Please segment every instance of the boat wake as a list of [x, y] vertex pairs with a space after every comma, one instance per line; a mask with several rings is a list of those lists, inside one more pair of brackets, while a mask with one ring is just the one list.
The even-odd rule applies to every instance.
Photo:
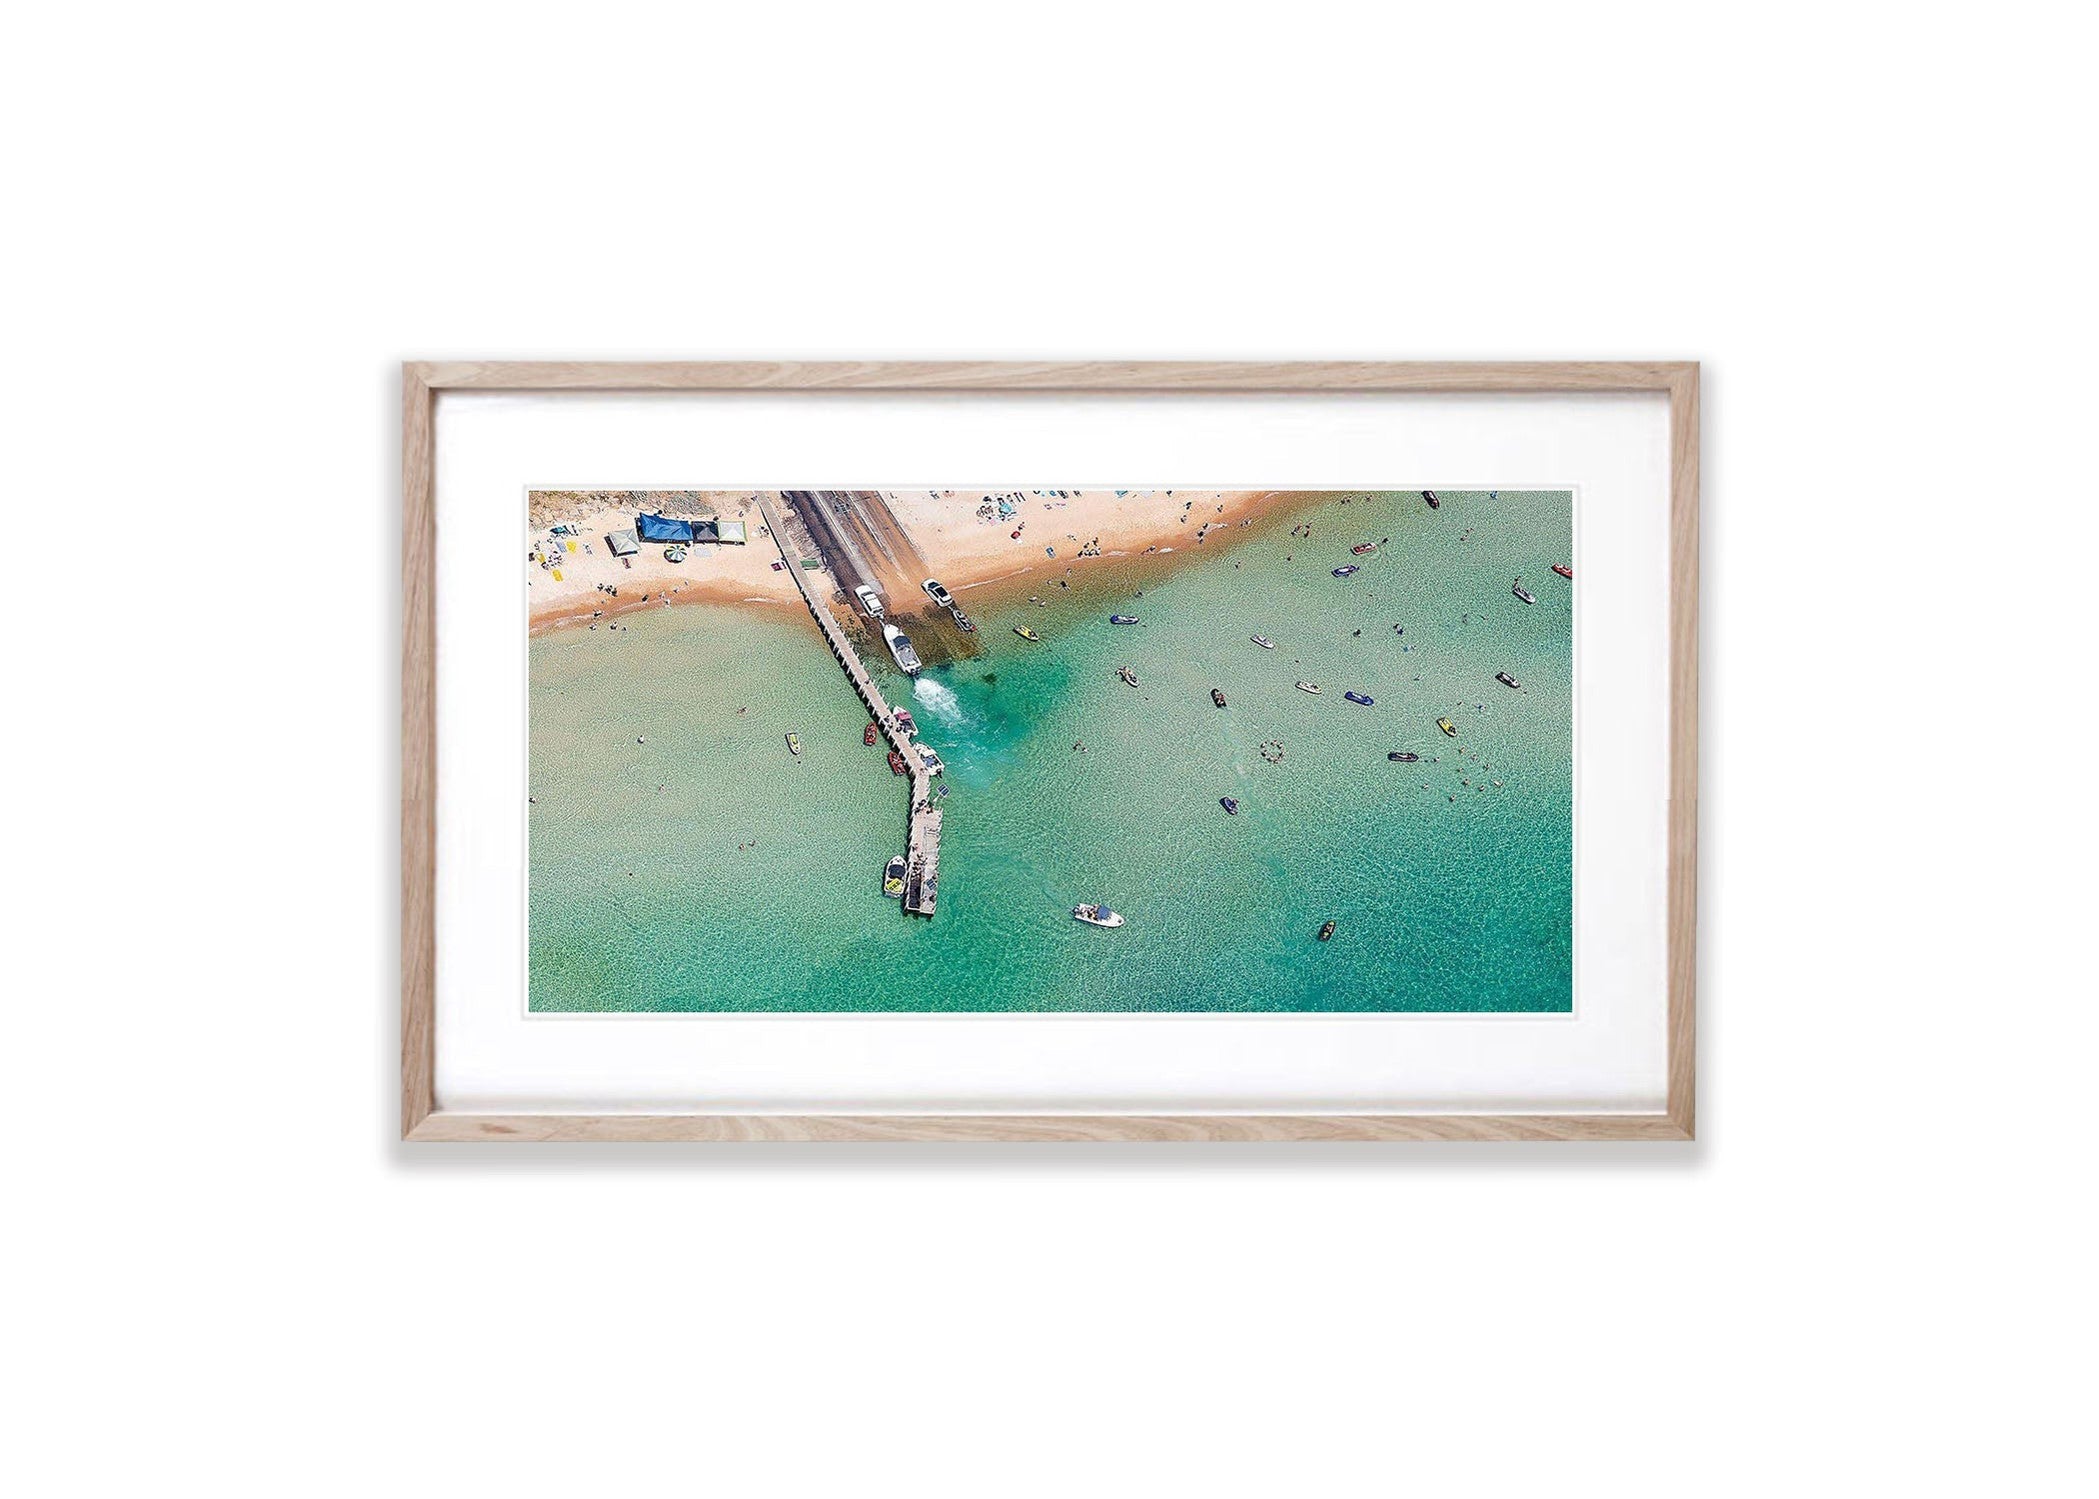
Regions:
[[965, 713], [955, 693], [943, 683], [921, 676], [913, 681], [912, 695], [933, 717], [950, 726], [961, 726], [965, 720]]

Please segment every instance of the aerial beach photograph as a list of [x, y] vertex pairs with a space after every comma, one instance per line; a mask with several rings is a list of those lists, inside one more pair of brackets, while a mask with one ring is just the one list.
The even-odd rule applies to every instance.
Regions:
[[1572, 1011], [1573, 493], [1569, 490], [1004, 489], [979, 486], [934, 490], [534, 490], [525, 495], [529, 690], [528, 1010], [533, 1013], [1564, 1013]]

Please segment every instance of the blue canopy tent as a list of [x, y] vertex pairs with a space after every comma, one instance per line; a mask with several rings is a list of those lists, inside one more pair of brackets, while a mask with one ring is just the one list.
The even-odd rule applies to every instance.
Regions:
[[690, 521], [640, 513], [637, 517], [637, 530], [640, 539], [645, 542], [682, 543], [691, 544], [694, 540], [694, 529]]

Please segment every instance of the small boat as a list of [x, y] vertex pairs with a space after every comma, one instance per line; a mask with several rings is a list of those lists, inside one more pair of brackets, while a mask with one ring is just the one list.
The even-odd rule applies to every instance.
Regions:
[[1332, 570], [1332, 576], [1339, 578], [1345, 578], [1360, 570], [1358, 565], [1350, 564]]
[[1136, 687], [1140, 685], [1139, 679], [1130, 667], [1126, 665], [1119, 669], [1117, 674], [1123, 682], [1132, 687]]
[[1253, 643], [1264, 649], [1271, 650], [1275, 649], [1274, 643], [1270, 638], [1260, 634], [1256, 634], [1250, 637]]
[[1421, 495], [1431, 509], [1440, 509], [1440, 502], [1433, 490], [1422, 490]]
[[888, 752], [888, 761], [893, 774], [900, 776], [907, 774], [908, 770], [905, 760], [899, 751], [893, 749]]
[[898, 727], [906, 733], [916, 735], [915, 721], [908, 709], [899, 707], [893, 710], [893, 717]]
[[1520, 580], [1513, 586], [1512, 591], [1515, 596], [1527, 604], [1532, 604], [1536, 602], [1535, 596], [1521, 585]]
[[1013, 628], [1013, 633], [1025, 640], [1038, 643], [1042, 640], [1038, 633], [1027, 627], [1017, 626]]
[[944, 763], [935, 751], [923, 744], [918, 744], [916, 748], [922, 763], [931, 776], [944, 776]]
[[1417, 753], [1411, 752], [1394, 751], [1388, 753], [1388, 760], [1397, 763], [1415, 763], [1419, 761], [1420, 757]]
[[1209, 695], [1215, 706], [1221, 709], [1227, 707], [1227, 699], [1220, 688], [1212, 688]]
[[1563, 578], [1571, 581], [1574, 576], [1570, 567], [1565, 565], [1555, 564], [1550, 570]]
[[898, 667], [908, 675], [916, 675], [922, 668], [922, 663], [908, 637], [894, 625], [885, 623], [882, 628], [882, 634]]
[[882, 883], [882, 893], [889, 898], [901, 898], [905, 889], [906, 860], [900, 855], [892, 858], [885, 867]]
[[1367, 706], [1374, 705], [1374, 699], [1367, 695], [1353, 690], [1348, 690], [1343, 693], [1346, 699], [1357, 704]]
[[876, 744], [878, 736], [878, 726], [871, 721], [864, 727], [863, 738], [864, 745], [871, 746]]
[[975, 633], [976, 629], [974, 624], [962, 609], [955, 607], [951, 611], [954, 622], [964, 633]]
[[1457, 731], [1452, 721], [1447, 716], [1437, 719], [1437, 725], [1446, 736], [1456, 737]]
[[785, 737], [788, 748], [793, 756], [799, 757], [801, 753], [800, 742], [797, 733], [789, 732]]
[[1512, 689], [1520, 689], [1520, 684], [1510, 673], [1504, 672], [1496, 672], [1496, 680]]
[[1318, 933], [1318, 940], [1325, 942], [1331, 940], [1336, 927], [1336, 922], [1330, 919], [1321, 926]]
[[1090, 903], [1073, 907], [1071, 914], [1075, 920], [1105, 928], [1115, 928], [1123, 924], [1124, 919], [1121, 914], [1114, 912], [1104, 904]]
[[1356, 555], [1364, 555], [1376, 551], [1376, 544], [1364, 542], [1351, 548], [1351, 554]]
[[1119, 614], [1114, 614], [1109, 617], [1109, 623], [1117, 625], [1133, 625], [1139, 622], [1137, 617]]
[[1229, 815], [1237, 815], [1239, 808], [1239, 802], [1231, 796], [1220, 797], [1220, 805]]
[[1295, 684], [1298, 689], [1310, 694], [1317, 695], [1323, 690], [1316, 684], [1300, 680]]

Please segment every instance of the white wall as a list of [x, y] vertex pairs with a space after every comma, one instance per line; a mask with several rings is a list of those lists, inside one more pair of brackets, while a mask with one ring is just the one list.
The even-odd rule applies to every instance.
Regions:
[[[2067, 1424], [2089, 1414], [2089, 1165], [2070, 1118], [2090, 1092], [2094, 986], [2087, 956], [2092, 770], [2065, 720], [2089, 714], [2092, 562], [2090, 92], [2051, 7], [2007, 3], [1947, 22], [1915, 7], [1445, 6], [700, 8], [696, 6], [44, 9], [11, 25], [7, 450], [14, 767], [9, 804], [9, 1428], [18, 1492], [956, 1494], [2060, 1492], [2089, 1455]], [[407, 356], [1700, 357], [1707, 365], [1703, 1140], [1694, 1148], [402, 1149], [394, 1144], [396, 362]], [[262, 530], [298, 570], [243, 583], [231, 530]], [[93, 503], [131, 519], [55, 538]]]

